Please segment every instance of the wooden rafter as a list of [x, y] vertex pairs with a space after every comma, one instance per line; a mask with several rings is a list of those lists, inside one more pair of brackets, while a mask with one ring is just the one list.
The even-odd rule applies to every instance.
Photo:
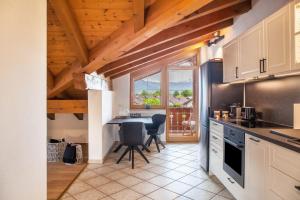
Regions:
[[143, 28], [145, 24], [145, 0], [133, 0], [134, 14], [134, 28], [135, 32], [136, 32]]
[[55, 120], [55, 113], [47, 113], [47, 118], [50, 120]]
[[84, 118], [84, 114], [82, 113], [73, 113], [75, 117], [79, 120], [83, 120]]
[[83, 72], [90, 73], [104, 66], [104, 65], [113, 61], [124, 53], [166, 28], [171, 26], [188, 15], [199, 9], [212, 1], [213, 0], [157, 0], [154, 4], [149, 7], [145, 21], [145, 26], [139, 32], [134, 32], [134, 21], [130, 20], [123, 24], [121, 28], [116, 31], [107, 38], [98, 44], [92, 49], [90, 58], [91, 62], [83, 68], [77, 67], [75, 71], [71, 69], [66, 72], [61, 76], [52, 90], [48, 94], [48, 98], [52, 97], [63, 91], [65, 89], [72, 84], [73, 79], [72, 75], [74, 72], [79, 73]]
[[86, 65], [89, 61], [89, 59], [88, 50], [81, 32], [74, 15], [73, 16], [72, 10], [71, 10], [67, 0], [49, 0], [50, 3], [55, 12], [56, 15], [59, 20], [60, 24], [61, 24], [68, 39], [75, 51], [76, 51], [78, 59], [82, 65]]
[[132, 61], [138, 61], [150, 56], [153, 55], [152, 57], [159, 54], [160, 55], [165, 54], [162, 52], [166, 51], [170, 53], [170, 49], [175, 50], [173, 51], [189, 46], [194, 42], [194, 43], [199, 42], [196, 40], [203, 39], [201, 36], [208, 34], [232, 25], [234, 20], [230, 19], [225, 21], [224, 21], [214, 25], [196, 31], [180, 37], [166, 42], [147, 49], [145, 50], [121, 59], [106, 66], [105, 66], [96, 72], [100, 73], [104, 73], [108, 74], [107, 72], [118, 69], [122, 70], [123, 67], [130, 65], [130, 63], [135, 63]]
[[198, 38], [195, 40], [188, 41], [173, 47], [152, 55], [144, 58], [135, 62], [131, 63], [128, 64], [119, 68], [109, 71], [103, 74], [107, 77], [109, 76], [113, 76], [115, 74], [117, 74], [123, 71], [129, 70], [129, 69], [138, 67], [139, 66], [159, 59], [168, 55], [173, 54], [181, 50], [194, 44], [196, 44], [202, 42], [207, 41], [213, 38], [213, 36], [212, 34], [208, 34]]
[[112, 77], [111, 75], [111, 79], [115, 79], [120, 77], [129, 73], [132, 73], [141, 70], [154, 67], [158, 65], [163, 65], [167, 63], [171, 63], [175, 61], [185, 59], [193, 56], [196, 55], [197, 51], [198, 50], [188, 48], [185, 50], [180, 51], [182, 52], [177, 52], [170, 55], [164, 57], [158, 60], [142, 65], [138, 67], [129, 69], [113, 75]]
[[88, 104], [87, 100], [48, 100], [47, 103], [47, 113], [83, 113], [87, 113], [88, 109]]
[[[233, 0], [226, 1], [214, 1], [198, 11], [199, 13], [191, 18], [181, 22], [177, 25], [164, 30], [145, 41], [128, 52], [127, 55], [149, 48], [158, 44], [181, 36], [197, 30], [198, 29], [204, 28], [233, 17], [239, 15], [248, 11], [251, 9], [251, 0], [241, 1], [231, 1]], [[210, 12], [213, 10], [215, 12]]]

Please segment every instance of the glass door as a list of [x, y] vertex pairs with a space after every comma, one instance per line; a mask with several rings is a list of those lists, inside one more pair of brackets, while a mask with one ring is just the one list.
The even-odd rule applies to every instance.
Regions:
[[197, 87], [198, 79], [197, 73], [198, 71], [193, 60], [186, 60], [179, 63], [173, 64], [168, 66], [168, 91], [167, 114], [167, 141], [174, 142], [196, 142], [198, 139], [198, 91]]

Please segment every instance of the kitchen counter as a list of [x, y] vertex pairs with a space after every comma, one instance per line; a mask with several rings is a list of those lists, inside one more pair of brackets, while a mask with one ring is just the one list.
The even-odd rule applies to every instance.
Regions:
[[[210, 118], [210, 120], [226, 125], [237, 128], [246, 132], [246, 133], [262, 139], [275, 144], [296, 152], [300, 153], [300, 145], [297, 144], [289, 141], [291, 139], [288, 137], [282, 136], [277, 134], [271, 133], [271, 130], [283, 130], [283, 128], [282, 127], [266, 128], [247, 128], [237, 124], [231, 123], [236, 120], [234, 119], [230, 119], [224, 120], [226, 119], [220, 119]], [[300, 135], [300, 130], [294, 130], [288, 127], [284, 128], [287, 132], [292, 132], [292, 134], [296, 135]]]

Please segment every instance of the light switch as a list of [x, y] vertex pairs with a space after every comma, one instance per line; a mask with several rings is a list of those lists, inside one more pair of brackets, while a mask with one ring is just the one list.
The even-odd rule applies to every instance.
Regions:
[[300, 104], [294, 104], [294, 129], [300, 129]]

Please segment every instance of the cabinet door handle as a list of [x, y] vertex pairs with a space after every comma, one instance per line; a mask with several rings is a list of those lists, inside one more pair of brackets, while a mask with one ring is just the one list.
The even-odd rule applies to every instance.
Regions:
[[263, 64], [263, 59], [260, 59], [259, 62], [260, 73], [263, 73], [263, 68], [262, 70]]
[[263, 72], [266, 72], [266, 67], [265, 69], [266, 64], [266, 60], [268, 60], [264, 58], [262, 59], [263, 63]]
[[258, 139], [252, 138], [248, 138], [251, 140], [258, 143], [259, 142], [261, 141]]
[[295, 190], [296, 188], [299, 192], [300, 190], [300, 186], [295, 186]]
[[230, 179], [232, 178], [227, 178], [231, 184], [232, 184], [236, 183]]
[[219, 153], [214, 149], [211, 150], [215, 153]]
[[239, 79], [238, 75], [238, 67], [236, 67], [236, 75], [235, 73], [237, 79], [238, 77]]

